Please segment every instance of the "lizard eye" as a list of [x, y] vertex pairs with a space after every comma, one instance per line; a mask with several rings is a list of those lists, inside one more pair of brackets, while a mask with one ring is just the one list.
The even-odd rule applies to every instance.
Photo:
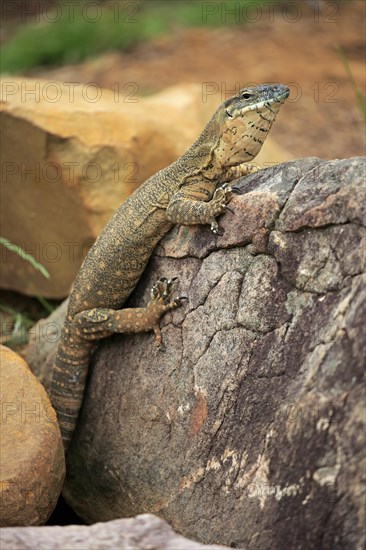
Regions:
[[248, 99], [252, 98], [253, 94], [252, 94], [248, 92], [244, 92], [242, 95], [242, 98], [246, 100], [250, 100]]

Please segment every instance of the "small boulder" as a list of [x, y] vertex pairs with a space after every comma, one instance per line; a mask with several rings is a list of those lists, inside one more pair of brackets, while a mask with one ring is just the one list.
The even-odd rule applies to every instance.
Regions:
[[229, 548], [215, 545], [205, 545], [187, 539], [175, 533], [171, 527], [164, 521], [153, 515], [146, 514], [127, 519], [120, 519], [103, 523], [99, 523], [89, 526], [79, 526], [73, 525], [67, 526], [8, 528], [2, 530], [0, 534], [0, 544], [2, 550], [87, 550], [111, 549], [126, 550], [147, 550], [151, 549], [166, 550], [229, 550]]
[[64, 452], [55, 413], [45, 390], [24, 361], [14, 352], [4, 346], [0, 346], [1, 401], [2, 405], [1, 432], [1, 473], [0, 526], [9, 526], [41, 525], [45, 523], [56, 505], [62, 486], [65, 473]]

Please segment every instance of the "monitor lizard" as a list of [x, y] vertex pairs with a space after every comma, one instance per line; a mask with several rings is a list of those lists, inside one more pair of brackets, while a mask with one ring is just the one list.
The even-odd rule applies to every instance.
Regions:
[[228, 185], [232, 180], [255, 171], [256, 167], [249, 163], [258, 153], [275, 119], [280, 107], [289, 95], [289, 88], [283, 84], [246, 87], [220, 105], [194, 144], [177, 160], [148, 179], [123, 202], [102, 231], [87, 255], [74, 282], [54, 365], [51, 389], [51, 401], [56, 411], [66, 452], [76, 425], [85, 387], [90, 355], [98, 340], [115, 333], [130, 333], [154, 331], [156, 344], [161, 347], [160, 318], [165, 312], [180, 306], [184, 296], [173, 297], [176, 282], [172, 279], [160, 278], [153, 287], [148, 305], [142, 308], [121, 308], [136, 286], [157, 243], [175, 225], [209, 224], [213, 233], [220, 234], [220, 229], [216, 218], [230, 209], [228, 205], [232, 192], [236, 190]]

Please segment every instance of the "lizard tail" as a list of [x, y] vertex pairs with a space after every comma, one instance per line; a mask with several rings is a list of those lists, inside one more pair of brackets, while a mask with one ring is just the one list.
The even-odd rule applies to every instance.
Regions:
[[84, 393], [89, 362], [91, 351], [94, 346], [91, 342], [82, 341], [75, 338], [66, 337], [65, 331], [61, 340], [53, 368], [53, 377], [51, 387], [51, 402], [56, 412], [63, 442], [65, 451], [66, 452], [75, 429]]

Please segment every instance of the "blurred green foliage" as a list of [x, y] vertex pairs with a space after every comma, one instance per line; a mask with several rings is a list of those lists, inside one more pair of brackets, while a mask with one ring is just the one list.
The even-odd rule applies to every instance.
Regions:
[[247, 16], [254, 17], [261, 4], [273, 0], [227, 0], [223, 2], [210, 2], [206, 0], [173, 0], [108, 1], [98, 4], [85, 0], [80, 0], [73, 5], [69, 2], [64, 5], [61, 1], [57, 8], [54, 2], [54, 12], [49, 9], [39, 15], [40, 22], [25, 24], [19, 27], [15, 35], [3, 45], [0, 61], [0, 70], [4, 73], [16, 73], [41, 65], [59, 65], [78, 62], [107, 50], [127, 50], [135, 44], [176, 30], [181, 27], [200, 26], [240, 25], [247, 22]]
[[364, 123], [366, 126], [366, 107], [365, 96], [357, 85], [353, 75], [346, 55], [342, 47], [338, 45], [335, 45], [336, 50], [341, 60], [348, 78], [353, 90], [357, 104], [359, 110]]

